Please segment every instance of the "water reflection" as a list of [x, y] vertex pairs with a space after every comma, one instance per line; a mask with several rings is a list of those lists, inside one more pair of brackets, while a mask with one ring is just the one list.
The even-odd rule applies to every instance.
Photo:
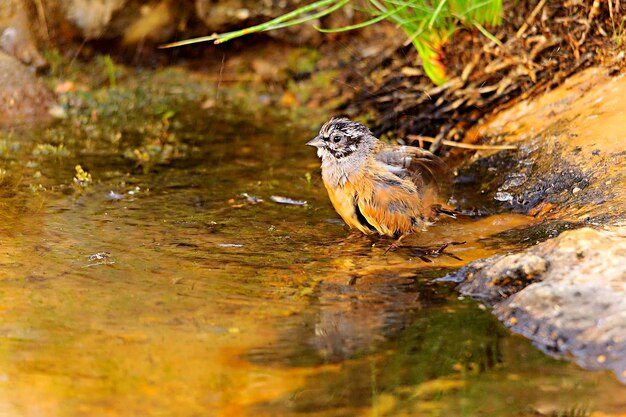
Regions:
[[370, 291], [376, 287], [364, 290], [349, 286], [341, 286], [322, 284], [318, 287], [317, 312], [315, 319], [314, 332], [311, 342], [321, 356], [328, 361], [337, 362], [349, 359], [357, 353], [368, 352], [384, 341], [386, 336], [391, 336], [403, 328], [408, 317], [402, 311], [420, 308], [419, 293], [406, 293], [394, 288], [386, 288], [391, 294], [378, 293], [376, 297], [372, 297]]

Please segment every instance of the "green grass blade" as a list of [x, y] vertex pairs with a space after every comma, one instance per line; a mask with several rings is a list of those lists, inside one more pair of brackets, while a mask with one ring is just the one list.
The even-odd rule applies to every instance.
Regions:
[[402, 6], [398, 9], [394, 9], [387, 12], [367, 21], [358, 24], [341, 27], [340, 28], [328, 29], [320, 28], [316, 27], [317, 30], [324, 33], [331, 33], [342, 32], [361, 28], [365, 27], [382, 20], [388, 18], [393, 14], [399, 12], [397, 11], [407, 6]]
[[[462, 8], [463, 12], [463, 15], [467, 16], [471, 14], [473, 12], [482, 8], [486, 6], [492, 6], [496, 3], [498, 3], [498, 0], [485, 0], [487, 1], [480, 2], [472, 5], [468, 7]], [[493, 13], [494, 12], [489, 9], [487, 9], [484, 13], [485, 17], [490, 18]]]
[[[265, 31], [272, 30], [281, 24], [291, 19], [332, 3], [337, 0], [321, 0], [294, 10], [284, 15], [280, 16], [265, 23], [240, 30], [217, 35], [215, 42], [216, 44], [223, 43], [227, 41], [247, 34]], [[306, 16], [300, 23], [315, 19], [310, 16]]]
[[103, 61], [105, 65], [107, 72], [109, 80], [109, 84], [110, 88], [115, 88], [116, 86], [116, 77], [115, 66], [112, 59], [110, 55], [106, 55], [103, 57]]
[[264, 23], [239, 30], [225, 33], [189, 39], [160, 46], [160, 49], [193, 44], [208, 41], [215, 41], [215, 43], [222, 43], [232, 39], [238, 37], [248, 34], [269, 30], [273, 27], [297, 17], [303, 14], [313, 11], [330, 4], [336, 2], [336, 0], [320, 0], [297, 9]]
[[472, 21], [473, 25], [486, 37], [495, 43], [500, 46], [503, 46], [502, 42], [492, 34], [488, 31], [477, 21]]
[[411, 9], [420, 11], [426, 13], [427, 16], [431, 16], [434, 12], [434, 10], [432, 7], [428, 7], [425, 3], [419, 3], [415, 1], [409, 2], [402, 2], [395, 0], [386, 0], [386, 2], [395, 5], [393, 6], [398, 6], [407, 5]]
[[206, 36], [188, 39], [180, 41], [174, 42], [169, 43], [157, 46], [159, 49], [163, 49], [176, 47], [193, 44], [210, 41], [214, 41], [217, 37], [217, 33], [212, 35]]
[[425, 24], [426, 22], [425, 20], [421, 19], [420, 23], [417, 28], [417, 30], [416, 30], [411, 33], [407, 32], [407, 34], [411, 43], [415, 43], [416, 39], [421, 35], [423, 34], [426, 28]]
[[435, 22], [443, 7], [447, 0], [440, 0], [440, 2], [437, 7], [430, 20], [428, 25], [429, 29], [432, 29]]
[[382, 12], [382, 13], [386, 13], [388, 10], [389, 9], [376, 0], [367, 0]]
[[343, 0], [331, 7], [315, 14], [291, 21], [265, 30], [265, 31], [279, 29], [299, 24], [325, 16], [337, 10], [347, 4], [351, 0]]
[[[498, 45], [503, 44], [483, 25], [499, 25], [502, 20], [502, 0], [365, 0], [363, 4], [364, 9], [352, 4], [348, 7], [367, 13], [372, 17], [363, 22], [338, 28], [315, 28], [324, 33], [335, 33], [359, 29], [386, 20], [395, 23], [406, 33], [410, 42], [414, 45], [422, 59], [426, 74], [437, 84], [441, 84], [448, 80], [442, 55], [442, 44], [446, 42], [454, 31], [461, 26], [477, 28], [483, 35]], [[352, 0], [317, 0], [310, 4], [299, 8], [262, 24], [230, 32], [190, 39], [161, 46], [160, 48], [187, 45], [207, 41], [221, 43], [248, 34], [284, 28], [304, 23], [320, 18], [348, 5]]]

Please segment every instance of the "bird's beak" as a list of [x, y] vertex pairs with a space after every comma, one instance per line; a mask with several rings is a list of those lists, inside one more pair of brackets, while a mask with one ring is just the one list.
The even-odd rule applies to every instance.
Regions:
[[322, 147], [324, 145], [324, 141], [322, 137], [319, 135], [314, 138], [306, 143], [306, 145], [311, 146], [318, 148]]

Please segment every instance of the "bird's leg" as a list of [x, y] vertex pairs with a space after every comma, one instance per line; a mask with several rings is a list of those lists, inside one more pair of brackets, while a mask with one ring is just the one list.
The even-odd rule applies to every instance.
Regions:
[[393, 247], [393, 249], [397, 249], [398, 248], [401, 241], [401, 240], [407, 236], [406, 234], [403, 234], [393, 243], [385, 250], [384, 255], [386, 255]]
[[449, 253], [445, 251], [448, 246], [453, 245], [461, 245], [466, 243], [465, 241], [461, 242], [454, 241], [445, 243], [436, 247], [424, 248], [414, 248], [413, 255], [421, 259], [426, 262], [432, 262], [431, 258], [436, 258], [443, 255], [457, 260], [462, 260], [461, 258], [453, 254]]

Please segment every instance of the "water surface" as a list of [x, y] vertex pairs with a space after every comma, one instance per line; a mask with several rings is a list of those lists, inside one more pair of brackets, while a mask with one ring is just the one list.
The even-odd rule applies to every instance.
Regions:
[[[413, 246], [430, 246], [452, 241], [468, 241], [449, 250], [463, 260], [442, 256], [425, 263], [409, 247], [385, 254], [389, 241], [375, 240], [347, 232], [330, 205], [320, 178], [313, 149], [302, 146], [313, 133], [305, 123], [295, 123], [287, 116], [258, 115], [237, 103], [204, 110], [201, 104], [215, 91], [194, 79], [192, 87], [173, 81], [125, 90], [76, 93], [66, 98], [71, 117], [48, 128], [23, 128], [2, 132], [0, 243], [0, 416], [113, 416], [300, 415], [333, 416], [371, 415], [478, 416], [619, 415], [626, 407], [624, 390], [609, 373], [593, 373], [544, 355], [520, 337], [509, 334], [490, 313], [473, 301], [460, 299], [449, 284], [432, 282], [471, 260], [512, 249], [515, 244], [494, 234], [536, 223], [535, 219], [505, 213], [475, 220], [446, 221], [408, 242]], [[269, 200], [273, 194], [307, 201], [305, 206], [280, 205]], [[73, 180], [77, 163], [92, 176], [85, 188]], [[255, 204], [242, 193], [265, 200]]]

